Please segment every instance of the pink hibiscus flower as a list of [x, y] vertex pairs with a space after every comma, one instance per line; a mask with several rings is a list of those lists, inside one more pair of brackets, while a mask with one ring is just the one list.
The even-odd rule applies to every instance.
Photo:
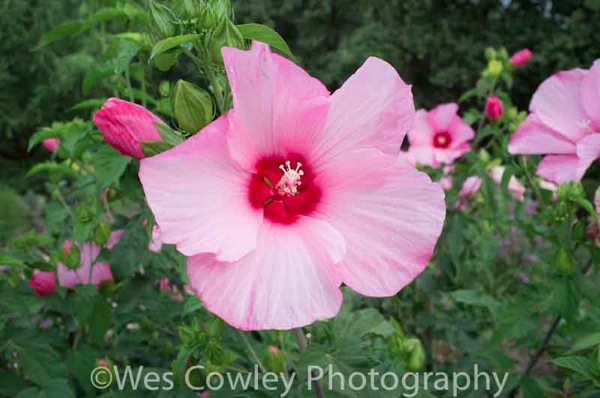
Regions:
[[163, 243], [161, 239], [161, 234], [162, 236], [160, 229], [157, 225], [154, 225], [152, 229], [151, 239], [150, 240], [148, 244], [148, 248], [150, 251], [157, 252], [161, 252]]
[[[508, 183], [508, 191], [511, 196], [519, 201], [524, 201], [524, 194], [526, 189], [518, 180], [515, 176], [511, 176]], [[505, 171], [505, 167], [501, 166], [495, 166], [490, 169], [489, 173], [492, 179], [499, 186], [501, 185], [502, 179]]]
[[486, 116], [491, 120], [496, 120], [502, 116], [503, 112], [503, 106], [501, 101], [499, 97], [495, 96], [491, 96], [487, 98], [484, 110]]
[[244, 330], [265, 329], [290, 329], [335, 316], [342, 302], [340, 286], [343, 282], [360, 293], [371, 296], [392, 296], [422, 272], [432, 254], [445, 218], [443, 190], [423, 173], [395, 164], [403, 137], [411, 127], [414, 111], [410, 87], [404, 83], [392, 66], [377, 58], [371, 58], [332, 96], [322, 84], [292, 62], [271, 52], [266, 45], [255, 42], [249, 52], [225, 47], [222, 51], [226, 70], [233, 93], [233, 109], [175, 148], [141, 161], [140, 177], [147, 199], [162, 233], [162, 242], [175, 244], [188, 257], [188, 274], [191, 287], [208, 309], [236, 327]]
[[145, 157], [141, 146], [141, 142], [146, 141], [163, 141], [155, 124], [158, 123], [163, 123], [159, 118], [144, 108], [136, 104], [116, 98], [109, 98], [99, 111], [95, 113], [93, 120], [106, 142], [124, 155], [139, 159]]
[[480, 189], [482, 184], [481, 178], [477, 176], [470, 176], [464, 181], [462, 186], [458, 194], [459, 198], [456, 204], [456, 208], [462, 211], [465, 211], [469, 203], [475, 196]]
[[[105, 262], [94, 262], [100, 253], [102, 247], [90, 242], [82, 244], [81, 250], [81, 262], [80, 267], [75, 270], [71, 270], [60, 262], [57, 270], [59, 285], [65, 288], [72, 288], [78, 284], [92, 284], [98, 287], [102, 282], [114, 280], [113, 278], [109, 263]], [[117, 230], [112, 233], [106, 247], [110, 250], [118, 243], [125, 230]], [[62, 249], [68, 252], [72, 244], [70, 241], [66, 241]]]
[[534, 94], [530, 106], [530, 114], [520, 126], [511, 138], [508, 147], [509, 152], [515, 154], [537, 154], [546, 155], [538, 165], [537, 174], [542, 177], [558, 184], [568, 181], [580, 181], [588, 168], [600, 155], [600, 60], [597, 60], [590, 70], [575, 69], [559, 72], [544, 81]]
[[436, 168], [443, 164], [449, 164], [470, 150], [469, 140], [473, 139], [475, 134], [472, 128], [468, 125], [457, 115], [458, 105], [453, 103], [439, 105], [428, 112], [422, 109], [417, 111], [415, 117], [414, 128], [408, 132], [410, 146], [408, 151], [405, 155], [408, 161], [413, 165], [418, 163]]

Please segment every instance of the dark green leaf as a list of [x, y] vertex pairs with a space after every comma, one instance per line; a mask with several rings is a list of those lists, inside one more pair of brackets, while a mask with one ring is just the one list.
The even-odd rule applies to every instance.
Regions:
[[164, 39], [155, 44], [152, 50], [151, 55], [151, 59], [160, 54], [184, 44], [192, 42], [201, 36], [197, 34], [188, 34], [179, 36], [171, 37]]
[[285, 40], [275, 31], [269, 27], [264, 25], [253, 23], [237, 25], [237, 27], [240, 32], [245, 38], [262, 42], [268, 44], [272, 47], [280, 51], [294, 61], [296, 60]]
[[108, 145], [103, 145], [99, 151], [94, 155], [94, 164], [96, 177], [97, 191], [99, 192], [104, 188], [108, 186], [114, 185], [118, 186], [118, 181], [132, 159], [123, 155]]

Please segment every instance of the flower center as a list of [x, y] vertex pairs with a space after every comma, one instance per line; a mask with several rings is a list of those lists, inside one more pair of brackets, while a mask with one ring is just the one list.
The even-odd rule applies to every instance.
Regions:
[[286, 196], [292, 196], [298, 194], [298, 188], [301, 184], [301, 178], [305, 173], [299, 169], [303, 166], [301, 162], [296, 162], [296, 169], [291, 169], [291, 161], [287, 160], [285, 163], [285, 168], [283, 164], [278, 167], [283, 171], [283, 175], [279, 181], [276, 186], [278, 194], [283, 197]]
[[449, 133], [444, 131], [445, 132], [439, 132], [434, 135], [433, 139], [433, 143], [434, 147], [444, 149], [449, 147], [452, 141], [452, 137]]
[[315, 209], [320, 199], [321, 192], [319, 187], [315, 185], [315, 175], [300, 155], [290, 155], [285, 157], [276, 156], [263, 158], [257, 162], [256, 173], [252, 175], [248, 188], [248, 196], [250, 203], [255, 209], [263, 208], [265, 218], [275, 223], [290, 224], [294, 222], [302, 215], [308, 215]]

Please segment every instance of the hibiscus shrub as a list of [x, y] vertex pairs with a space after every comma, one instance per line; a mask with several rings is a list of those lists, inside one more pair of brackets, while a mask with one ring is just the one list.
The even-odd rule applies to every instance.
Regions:
[[[99, 42], [95, 69], [85, 77], [83, 91], [90, 98], [72, 106], [90, 111], [89, 116], [44, 127], [30, 139], [30, 148], [43, 144], [49, 159], [32, 167], [27, 177], [46, 188], [41, 214], [32, 214], [32, 230], [11, 238], [0, 256], [1, 360], [0, 397], [199, 396], [185, 384], [202, 385], [210, 372], [278, 372], [297, 375], [290, 394], [300, 396], [399, 396], [409, 390], [383, 391], [307, 388], [307, 365], [331, 366], [335, 372], [471, 372], [475, 363], [481, 371], [510, 372], [501, 392], [508, 396], [596, 396], [600, 385], [599, 288], [600, 201], [594, 164], [600, 153], [600, 63], [551, 75], [533, 95], [529, 112], [519, 111], [510, 100], [513, 77], [535, 54], [525, 48], [509, 58], [506, 49], [486, 49], [486, 65], [476, 85], [455, 102], [415, 111], [411, 88], [390, 64], [372, 56], [333, 94], [296, 64], [294, 55], [281, 36], [263, 24], [235, 24], [228, 0], [178, 1], [169, 5], [150, 0], [145, 8], [131, 2], [82, 11], [81, 18], [62, 24], [43, 36], [40, 47], [76, 35]], [[173, 374], [172, 391], [123, 390], [114, 383], [103, 392], [89, 382], [93, 368], [129, 365]], [[286, 391], [228, 391], [226, 385], [209, 396], [278, 396]], [[453, 396], [451, 387], [437, 393], [431, 384], [418, 396]], [[498, 396], [496, 389], [476, 391], [473, 385], [463, 396]], [[205, 368], [186, 381], [186, 370], [198, 364]]]

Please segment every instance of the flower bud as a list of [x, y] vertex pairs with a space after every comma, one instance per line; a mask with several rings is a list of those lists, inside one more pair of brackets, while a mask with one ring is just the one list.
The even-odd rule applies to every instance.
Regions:
[[501, 100], [496, 96], [491, 96], [487, 98], [484, 111], [487, 117], [491, 120], [496, 120], [502, 116], [503, 112], [503, 106]]
[[102, 222], [102, 223], [98, 224], [95, 229], [94, 232], [94, 240], [99, 246], [103, 246], [107, 244], [109, 240], [110, 236], [111, 233], [110, 228], [106, 223]]
[[522, 67], [527, 64], [529, 60], [533, 54], [532, 53], [529, 49], [525, 48], [518, 51], [514, 54], [511, 56], [509, 61], [514, 67], [518, 68]]
[[208, 30], [213, 28], [217, 24], [219, 19], [217, 15], [214, 10], [210, 7], [205, 7], [199, 15], [198, 22], [198, 26], [200, 29], [204, 29]]
[[497, 53], [495, 49], [491, 47], [487, 47], [489, 48], [486, 48], [484, 54], [487, 61], [491, 60], [496, 59], [497, 55]]
[[218, 24], [207, 38], [208, 42], [207, 47], [209, 51], [210, 60], [215, 64], [222, 65], [223, 63], [221, 52], [221, 47], [229, 47], [242, 48], [245, 43], [244, 38], [232, 21], [227, 18], [222, 18]]
[[507, 112], [507, 116], [509, 119], [510, 120], [516, 120], [519, 115], [518, 109], [515, 107], [511, 107]]
[[569, 250], [561, 246], [557, 250], [554, 256], [553, 262], [555, 266], [557, 271], [562, 275], [567, 276], [572, 275], [575, 271], [575, 265], [571, 254]]
[[581, 200], [585, 197], [585, 193], [583, 188], [580, 182], [568, 182], [561, 184], [558, 188], [558, 196], [559, 200], [564, 201], [570, 201], [577, 202]]
[[416, 339], [408, 339], [413, 341], [410, 353], [407, 360], [406, 365], [408, 370], [412, 372], [418, 371], [422, 369], [425, 363], [426, 357], [425, 352], [420, 341], [420, 340]]
[[285, 354], [277, 347], [272, 345], [267, 347], [264, 357], [264, 365], [268, 371], [279, 373], [284, 371], [286, 360]]
[[54, 272], [50, 271], [41, 271], [35, 270], [32, 275], [29, 282], [29, 286], [40, 296], [45, 296], [52, 293], [56, 291], [55, 283], [55, 279]]
[[191, 134], [197, 133], [200, 129], [208, 124], [212, 119], [214, 110], [211, 96], [204, 90], [190, 83], [183, 80], [179, 80], [174, 87], [173, 99], [174, 115], [180, 128], [185, 131]]
[[224, 19], [229, 19], [233, 16], [231, 2], [230, 0], [210, 0], [209, 3], [210, 8], [213, 10], [218, 20]]
[[488, 70], [490, 76], [495, 77], [499, 76], [502, 72], [503, 68], [503, 65], [501, 61], [495, 60], [490, 60], [488, 63], [487, 71]]

